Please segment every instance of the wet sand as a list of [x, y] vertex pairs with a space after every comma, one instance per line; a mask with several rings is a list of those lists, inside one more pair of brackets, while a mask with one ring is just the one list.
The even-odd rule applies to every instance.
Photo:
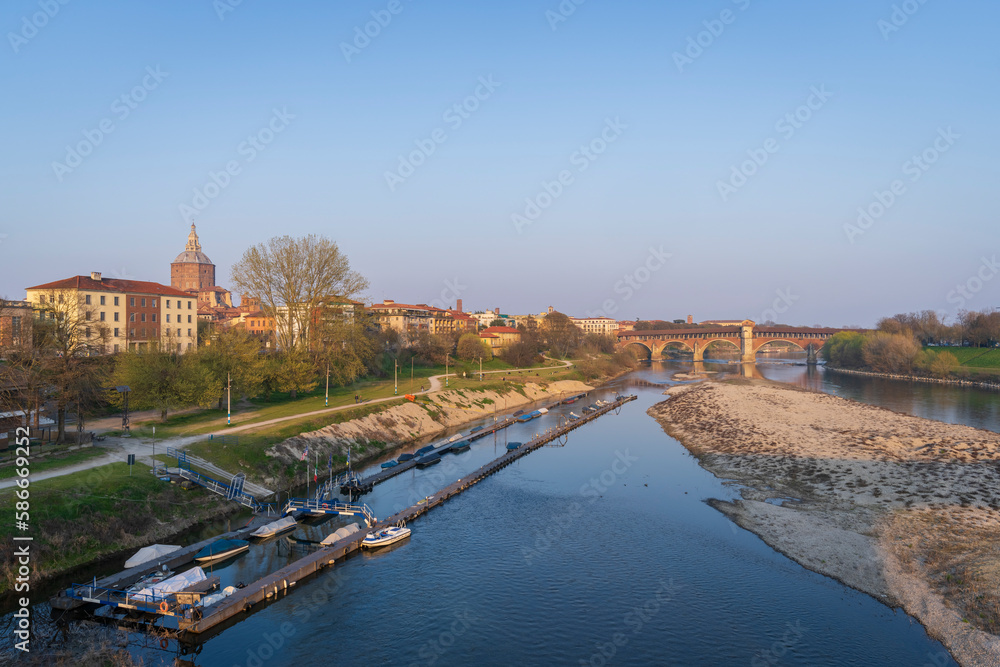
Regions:
[[761, 380], [734, 379], [674, 387], [665, 393], [671, 398], [649, 409], [649, 413], [718, 477], [741, 483], [741, 501], [709, 501], [713, 506], [781, 552], [810, 569], [837, 579], [917, 617], [934, 637], [942, 641], [961, 665], [1000, 665], [1000, 519], [1000, 435], [993, 432], [918, 418], [844, 399]]

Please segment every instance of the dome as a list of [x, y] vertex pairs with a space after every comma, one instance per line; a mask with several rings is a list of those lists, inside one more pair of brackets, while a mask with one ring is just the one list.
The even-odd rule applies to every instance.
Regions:
[[209, 264], [208, 265], [214, 264], [201, 250], [201, 246], [196, 231], [195, 225], [192, 223], [185, 250], [177, 256], [173, 263]]

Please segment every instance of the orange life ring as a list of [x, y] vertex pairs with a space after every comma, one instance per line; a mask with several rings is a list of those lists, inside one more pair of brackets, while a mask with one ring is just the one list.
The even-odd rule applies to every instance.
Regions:
[[159, 608], [160, 612], [165, 613], [167, 612], [169, 608], [168, 604], [165, 600], [160, 602]]
[[168, 642], [167, 638], [162, 638], [160, 642], [160, 645], [162, 649], [167, 649], [168, 647]]

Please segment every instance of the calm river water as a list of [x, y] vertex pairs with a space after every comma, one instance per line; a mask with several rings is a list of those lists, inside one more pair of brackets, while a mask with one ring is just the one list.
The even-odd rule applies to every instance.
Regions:
[[[691, 369], [690, 362], [654, 363], [589, 396], [587, 402], [621, 393], [638, 393], [639, 400], [570, 434], [565, 447], [547, 447], [531, 454], [412, 523], [412, 538], [383, 552], [353, 557], [237, 622], [179, 659], [175, 641], [165, 650], [134, 635], [131, 650], [152, 664], [202, 665], [522, 665], [955, 665], [913, 618], [788, 560], [708, 506], [706, 498], [734, 498], [735, 492], [706, 471], [644, 411], [662, 399], [661, 389], [627, 386], [632, 378], [668, 383], [674, 371]], [[835, 374], [804, 365], [760, 363], [757, 374], [925, 417], [1000, 430], [1000, 394], [944, 386], [901, 383]], [[407, 472], [379, 486], [365, 499], [381, 517], [416, 501], [502, 453], [506, 439], [523, 441], [556, 423], [558, 413], [578, 412], [586, 403], [578, 403], [474, 444], [470, 452], [447, 456], [438, 467]], [[281, 539], [254, 546], [249, 553], [216, 569], [226, 586], [273, 570], [303, 554]], [[321, 525], [301, 527], [295, 536], [317, 540], [348, 522], [337, 518]], [[705, 369], [729, 371], [733, 366], [706, 364]]]

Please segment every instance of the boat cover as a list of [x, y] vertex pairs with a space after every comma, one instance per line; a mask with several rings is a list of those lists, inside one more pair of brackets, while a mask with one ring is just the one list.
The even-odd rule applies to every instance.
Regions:
[[343, 527], [332, 533], [321, 541], [321, 545], [329, 545], [334, 543], [359, 531], [360, 527], [358, 523], [353, 523]]
[[233, 586], [227, 586], [221, 591], [211, 595], [203, 596], [196, 606], [207, 607], [212, 605], [233, 594], [237, 589]]
[[160, 582], [148, 588], [144, 588], [131, 597], [151, 601], [154, 594], [158, 598], [163, 597], [164, 594], [180, 591], [208, 578], [201, 567], [196, 566], [192, 569]]
[[286, 516], [286, 517], [264, 525], [254, 531], [251, 535], [259, 537], [273, 535], [298, 524], [294, 517], [290, 516]]
[[154, 544], [141, 549], [134, 555], [126, 561], [124, 565], [125, 569], [129, 569], [148, 562], [156, 560], [182, 548], [179, 546]]

